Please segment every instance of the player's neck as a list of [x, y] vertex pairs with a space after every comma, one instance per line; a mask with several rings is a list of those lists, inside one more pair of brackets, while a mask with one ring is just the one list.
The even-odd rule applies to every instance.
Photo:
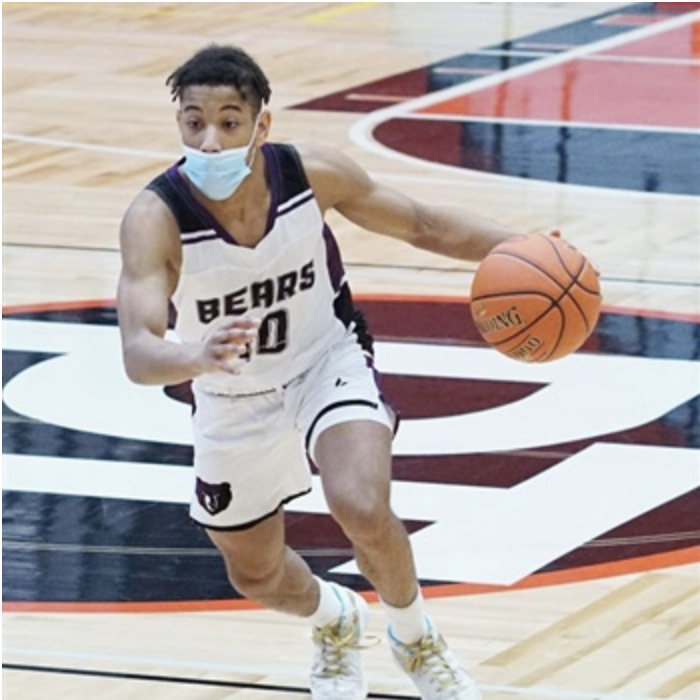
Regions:
[[237, 191], [228, 199], [220, 201], [208, 200], [200, 200], [215, 218], [232, 236], [241, 246], [253, 247], [265, 236], [271, 199], [270, 191], [265, 176], [264, 169], [254, 168], [250, 176], [243, 181]]

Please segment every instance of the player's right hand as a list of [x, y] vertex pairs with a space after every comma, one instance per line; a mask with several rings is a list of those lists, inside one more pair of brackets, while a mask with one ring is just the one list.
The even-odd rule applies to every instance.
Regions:
[[237, 375], [249, 360], [253, 345], [257, 337], [261, 321], [253, 318], [247, 318], [230, 321], [216, 328], [204, 341], [202, 349], [205, 372], [222, 371], [231, 374]]

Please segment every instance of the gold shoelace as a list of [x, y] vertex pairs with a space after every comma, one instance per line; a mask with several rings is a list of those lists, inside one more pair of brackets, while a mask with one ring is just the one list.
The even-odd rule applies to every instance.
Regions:
[[408, 673], [417, 673], [424, 669], [429, 673], [431, 682], [437, 686], [441, 691], [460, 684], [458, 672], [442, 654], [443, 646], [440, 641], [430, 637], [426, 637], [411, 645], [404, 645], [407, 653], [405, 660]]
[[327, 677], [341, 675], [347, 673], [346, 652], [352, 650], [361, 650], [366, 649], [378, 643], [379, 639], [375, 637], [365, 636], [356, 638], [357, 620], [356, 613], [349, 622], [343, 625], [331, 624], [324, 627], [314, 629], [312, 633], [313, 641], [321, 646], [324, 669], [322, 675]]

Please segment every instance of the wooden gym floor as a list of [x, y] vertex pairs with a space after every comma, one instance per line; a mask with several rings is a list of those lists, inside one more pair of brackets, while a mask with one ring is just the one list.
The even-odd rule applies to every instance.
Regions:
[[[396, 444], [395, 504], [411, 533], [431, 613], [454, 650], [483, 686], [485, 700], [692, 700], [700, 698], [699, 374], [700, 16], [697, 3], [14, 3], [3, 3], [3, 689], [10, 700], [168, 698], [264, 700], [305, 697], [311, 648], [305, 623], [251, 607], [229, 590], [217, 555], [187, 519], [189, 445], [186, 408], [176, 391], [139, 391], [121, 376], [113, 300], [119, 265], [117, 234], [120, 217], [140, 187], [179, 156], [173, 106], [163, 82], [172, 69], [207, 42], [239, 43], [258, 59], [273, 83], [273, 140], [325, 142], [355, 157], [373, 176], [417, 198], [472, 208], [526, 232], [559, 229], [600, 268], [606, 306], [597, 330], [579, 354], [550, 366], [524, 367], [483, 348], [471, 324], [467, 305], [473, 266], [416, 251], [331, 219], [351, 282], [374, 328], [386, 389], [405, 417]], [[362, 590], [372, 603], [371, 632], [383, 637], [384, 619], [316, 490], [288, 511], [289, 540], [319, 572]], [[382, 642], [365, 653], [373, 698], [415, 698]]]

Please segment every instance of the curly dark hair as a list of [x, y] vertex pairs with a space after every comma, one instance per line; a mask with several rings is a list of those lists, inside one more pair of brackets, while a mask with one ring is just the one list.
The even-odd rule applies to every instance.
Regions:
[[229, 86], [235, 88], [245, 100], [253, 106], [256, 112], [269, 102], [271, 89], [267, 78], [257, 63], [242, 49], [232, 46], [211, 45], [200, 50], [171, 74], [166, 81], [166, 85], [170, 87], [173, 101], [180, 98], [184, 89], [191, 86]]

